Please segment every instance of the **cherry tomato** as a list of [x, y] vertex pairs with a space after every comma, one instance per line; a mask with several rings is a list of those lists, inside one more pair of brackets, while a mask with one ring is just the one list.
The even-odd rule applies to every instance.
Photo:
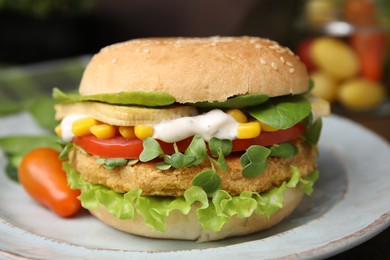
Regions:
[[81, 203], [77, 198], [80, 194], [80, 190], [73, 190], [68, 186], [66, 174], [62, 168], [62, 162], [59, 158], [59, 152], [51, 148], [43, 147], [32, 150], [23, 157], [18, 170], [19, 181], [29, 195], [38, 202], [48, 208], [61, 217], [70, 217], [79, 211], [81, 207]]
[[316, 69], [316, 66], [311, 56], [311, 49], [313, 41], [313, 39], [311, 38], [307, 38], [300, 42], [298, 46], [296, 51], [301, 60], [306, 66], [308, 70], [308, 71], [312, 71]]
[[359, 31], [351, 36], [351, 43], [358, 55], [360, 60], [361, 70], [362, 76], [366, 78], [374, 81], [378, 81], [382, 78], [383, 74], [384, 60], [386, 50], [386, 46], [387, 38], [385, 33], [380, 31]]
[[[126, 139], [119, 136], [109, 139], [99, 139], [91, 135], [74, 138], [74, 143], [89, 153], [95, 155], [107, 158], [119, 158], [138, 159], [143, 149], [143, 141], [138, 139]], [[233, 140], [233, 151], [241, 151], [245, 150], [252, 145], [256, 145], [269, 146], [278, 143], [290, 141], [295, 139], [302, 135], [305, 132], [306, 128], [303, 124], [299, 123], [294, 126], [285, 130], [279, 130], [275, 132], [262, 132], [258, 137], [249, 139], [237, 139]], [[174, 149], [173, 144], [158, 140], [159, 143], [165, 154], [170, 154], [174, 153]], [[188, 138], [176, 143], [179, 151], [184, 152], [191, 142], [192, 138]]]

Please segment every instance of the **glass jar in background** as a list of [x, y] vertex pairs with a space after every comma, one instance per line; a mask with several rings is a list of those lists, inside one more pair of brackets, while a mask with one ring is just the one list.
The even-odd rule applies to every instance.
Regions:
[[386, 0], [307, 0], [304, 5], [303, 14], [298, 24], [299, 38], [295, 51], [306, 65], [314, 82], [313, 94], [328, 100], [332, 102], [334, 111], [375, 112], [390, 114], [389, 96], [390, 88], [390, 63], [389, 32], [388, 28], [390, 16], [390, 1]]

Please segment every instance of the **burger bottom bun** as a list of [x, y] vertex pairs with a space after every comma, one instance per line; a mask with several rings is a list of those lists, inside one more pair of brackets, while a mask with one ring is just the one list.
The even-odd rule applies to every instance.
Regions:
[[178, 211], [174, 211], [165, 219], [166, 231], [162, 232], [154, 231], [145, 225], [142, 216], [136, 213], [133, 220], [127, 220], [119, 219], [113, 215], [103, 206], [95, 210], [91, 210], [90, 213], [108, 225], [117, 229], [132, 234], [152, 238], [187, 240], [195, 240], [198, 242], [204, 242], [223, 239], [230, 237], [247, 235], [261, 231], [271, 227], [277, 224], [291, 214], [299, 204], [304, 194], [297, 189], [289, 188], [285, 191], [283, 207], [277, 211], [270, 217], [254, 213], [248, 218], [241, 219], [235, 216], [232, 217], [230, 221], [225, 224], [222, 229], [218, 232], [203, 229], [197, 219], [195, 203], [188, 215], [184, 215]]

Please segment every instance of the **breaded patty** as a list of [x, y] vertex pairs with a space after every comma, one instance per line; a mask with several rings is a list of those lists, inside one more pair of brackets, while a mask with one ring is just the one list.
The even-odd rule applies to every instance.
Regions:
[[[139, 163], [115, 168], [111, 170], [103, 168], [103, 165], [97, 163], [95, 156], [89, 155], [77, 148], [72, 150], [69, 156], [70, 162], [77, 172], [79, 172], [84, 180], [93, 184], [100, 184], [108, 187], [117, 192], [124, 193], [133, 189], [142, 189], [144, 195], [171, 196], [182, 196], [186, 190], [192, 186], [192, 180], [196, 174], [206, 169], [211, 168], [210, 162], [206, 161], [199, 165], [193, 167], [164, 170], [157, 169], [153, 163]], [[248, 191], [261, 192], [267, 190], [273, 186], [279, 186], [284, 181], [289, 179], [292, 173], [291, 166], [297, 167], [300, 171], [302, 176], [306, 176], [317, 167], [315, 160], [317, 156], [317, 152], [315, 147], [301, 140], [296, 140], [295, 144], [299, 150], [298, 155], [288, 158], [272, 157], [268, 158], [268, 168], [259, 176], [252, 178], [246, 178], [242, 176], [242, 167], [240, 163], [240, 158], [241, 154], [234, 154], [227, 157], [226, 161], [229, 169], [228, 173], [217, 169], [217, 170], [222, 179], [221, 188], [234, 196], [239, 194], [243, 191]]]

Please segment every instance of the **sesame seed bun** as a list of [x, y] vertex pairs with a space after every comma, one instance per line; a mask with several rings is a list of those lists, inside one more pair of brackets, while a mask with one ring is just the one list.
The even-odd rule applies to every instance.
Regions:
[[275, 42], [266, 39], [245, 36], [241, 37], [180, 38], [156, 38], [132, 40], [112, 45], [104, 48], [92, 58], [83, 75], [79, 90], [81, 95], [85, 95], [131, 91], [158, 91], [165, 92], [173, 96], [180, 103], [187, 103], [206, 101], [224, 101], [230, 97], [245, 94], [264, 94], [270, 97], [307, 92], [308, 86], [308, 76], [306, 68], [296, 55], [287, 48], [281, 46]]

